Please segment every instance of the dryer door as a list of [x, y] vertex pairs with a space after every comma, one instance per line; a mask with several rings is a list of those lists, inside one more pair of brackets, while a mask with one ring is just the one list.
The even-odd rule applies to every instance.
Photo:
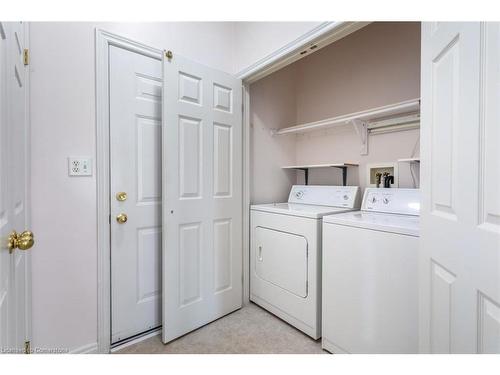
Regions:
[[308, 271], [307, 266], [308, 246], [306, 238], [302, 236], [294, 234], [258, 226], [255, 231], [255, 258], [255, 271], [258, 277], [302, 298], [307, 297], [307, 275]]

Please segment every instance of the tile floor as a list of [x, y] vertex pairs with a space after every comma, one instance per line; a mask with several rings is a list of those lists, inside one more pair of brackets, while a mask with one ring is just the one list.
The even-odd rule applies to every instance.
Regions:
[[124, 348], [115, 353], [126, 354], [165, 354], [169, 353], [182, 354], [295, 354], [316, 354], [327, 353], [321, 349], [321, 340], [315, 341], [301, 332], [270, 313], [254, 304], [250, 304], [237, 311], [184, 336], [166, 345], [161, 342], [159, 335]]

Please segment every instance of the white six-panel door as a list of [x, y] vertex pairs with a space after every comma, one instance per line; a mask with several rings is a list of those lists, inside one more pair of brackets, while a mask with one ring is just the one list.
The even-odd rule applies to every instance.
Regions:
[[22, 232], [28, 228], [28, 173], [29, 169], [28, 138], [28, 67], [24, 65], [23, 53], [27, 43], [27, 26], [20, 22], [0, 23], [0, 93], [1, 97], [0, 118], [0, 237], [1, 241], [0, 252], [0, 347], [15, 352], [23, 352], [25, 341], [29, 340], [30, 320], [30, 252], [16, 249], [10, 255], [7, 246], [7, 238], [12, 231]]
[[421, 122], [422, 190], [420, 269], [420, 339], [422, 352], [443, 353], [500, 353], [500, 70], [500, 23], [422, 23], [422, 118]]
[[[111, 46], [109, 50], [110, 118], [110, 161], [111, 253], [112, 343], [116, 342], [157, 327], [161, 326], [161, 174], [161, 126], [162, 64], [161, 60], [119, 47]], [[121, 224], [117, 221], [118, 215], [127, 215], [127, 221]], [[126, 197], [117, 197], [117, 193], [126, 193]]]
[[241, 307], [242, 299], [242, 138], [241, 81], [228, 74], [212, 69], [174, 54], [172, 58], [164, 58], [163, 125], [163, 224], [163, 341], [167, 342]]

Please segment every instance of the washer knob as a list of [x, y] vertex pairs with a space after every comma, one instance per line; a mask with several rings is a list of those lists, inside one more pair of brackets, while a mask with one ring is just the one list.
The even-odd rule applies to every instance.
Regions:
[[383, 199], [383, 203], [386, 204], [390, 203], [389, 202], [389, 198], [385, 197]]

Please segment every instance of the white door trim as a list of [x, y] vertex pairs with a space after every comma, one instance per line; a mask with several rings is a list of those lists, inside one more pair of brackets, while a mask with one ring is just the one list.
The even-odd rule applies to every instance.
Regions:
[[315, 43], [318, 47], [315, 51], [332, 43], [366, 26], [370, 22], [325, 22], [286, 45], [246, 68], [237, 74], [238, 78], [243, 79], [243, 98], [242, 96], [243, 107], [243, 209], [243, 304], [249, 304], [249, 290], [250, 286], [249, 277], [250, 245], [249, 223], [250, 213], [250, 84], [288, 65], [301, 58], [298, 52]]
[[110, 172], [109, 167], [110, 163], [109, 146], [110, 125], [109, 120], [109, 56], [108, 52], [110, 46], [116, 46], [137, 53], [157, 59], [161, 61], [163, 52], [162, 50], [126, 38], [100, 29], [96, 29], [96, 48], [95, 52], [96, 60], [96, 164], [97, 202], [97, 235], [98, 271], [98, 353], [109, 353], [111, 342], [111, 294], [110, 269], [111, 265], [110, 258], [111, 254], [110, 239]]

